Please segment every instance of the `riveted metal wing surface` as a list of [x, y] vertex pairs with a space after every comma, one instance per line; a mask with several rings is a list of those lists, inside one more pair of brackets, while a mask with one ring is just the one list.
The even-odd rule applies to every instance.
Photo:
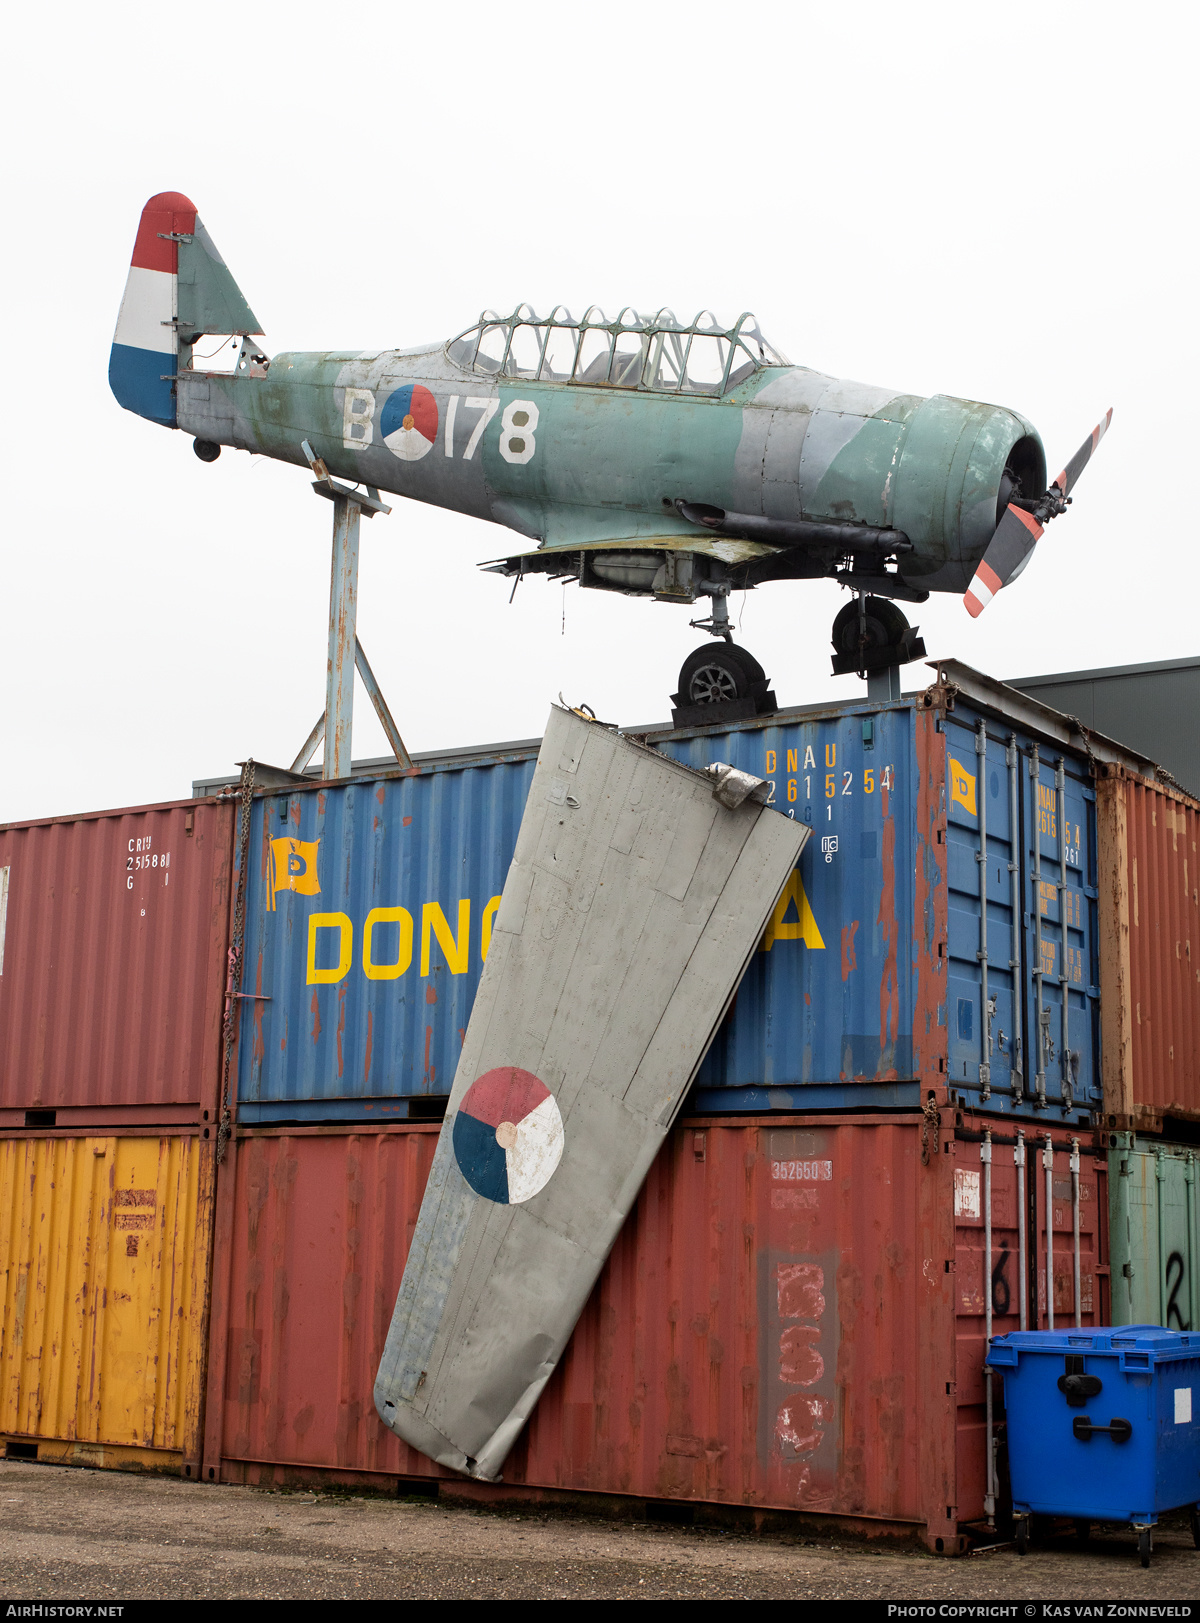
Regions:
[[726, 1010], [811, 829], [765, 808], [752, 793], [739, 801], [722, 778], [692, 771], [571, 712], [554, 710], [549, 721], [375, 1387], [376, 1408], [391, 1430], [439, 1462], [483, 1479], [494, 1479], [561, 1355], [583, 1305]]

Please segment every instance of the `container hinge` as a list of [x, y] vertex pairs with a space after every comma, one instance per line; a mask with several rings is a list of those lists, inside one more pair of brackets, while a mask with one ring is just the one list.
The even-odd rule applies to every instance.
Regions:
[[1132, 1263], [1127, 1262], [1122, 1265], [1122, 1276], [1131, 1280], [1134, 1276], [1134, 1269]]

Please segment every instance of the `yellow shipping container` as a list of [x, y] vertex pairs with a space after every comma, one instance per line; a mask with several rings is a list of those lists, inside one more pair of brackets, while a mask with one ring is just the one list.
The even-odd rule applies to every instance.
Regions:
[[0, 1434], [9, 1457], [178, 1472], [199, 1479], [214, 1202], [214, 1144], [195, 1135], [128, 1134], [117, 1137], [25, 1136], [0, 1139], [0, 1287], [3, 1303], [3, 1335], [0, 1341]]

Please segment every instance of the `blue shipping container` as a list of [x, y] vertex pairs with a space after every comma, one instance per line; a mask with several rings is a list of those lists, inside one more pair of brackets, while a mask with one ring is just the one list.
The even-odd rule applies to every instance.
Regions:
[[265, 792], [253, 804], [243, 960], [243, 1009], [239, 1056], [239, 1117], [244, 1121], [408, 1117], [410, 1099], [448, 1095], [537, 758], [531, 753], [490, 763]]
[[[930, 1085], [948, 1087], [969, 1105], [1051, 1122], [1084, 1121], [1099, 1105], [1097, 909], [1094, 800], [1085, 757], [1042, 740], [998, 710], [921, 696], [880, 706], [862, 703], [787, 713], [725, 728], [650, 736], [671, 756], [699, 768], [718, 759], [770, 779], [779, 811], [811, 822], [815, 831], [698, 1078], [695, 1108], [726, 1111], [916, 1106]], [[243, 1120], [395, 1118], [429, 1109], [415, 1101], [448, 1093], [532, 774], [532, 752], [463, 766], [450, 761], [406, 774], [265, 793], [254, 804], [243, 990], [255, 996], [240, 1050], [239, 1113]], [[986, 886], [986, 935], [979, 927]]]

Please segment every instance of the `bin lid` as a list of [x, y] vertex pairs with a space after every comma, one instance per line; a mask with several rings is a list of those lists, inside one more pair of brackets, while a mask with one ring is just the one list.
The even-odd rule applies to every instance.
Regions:
[[1015, 1364], [1019, 1353], [1043, 1353], [1061, 1356], [1069, 1354], [1106, 1353], [1121, 1355], [1138, 1354], [1138, 1363], [1153, 1364], [1187, 1358], [1200, 1358], [1200, 1333], [1174, 1331], [1149, 1324], [1089, 1329], [1077, 1328], [1035, 1331], [1015, 1331], [991, 1338], [989, 1360], [994, 1365]]

